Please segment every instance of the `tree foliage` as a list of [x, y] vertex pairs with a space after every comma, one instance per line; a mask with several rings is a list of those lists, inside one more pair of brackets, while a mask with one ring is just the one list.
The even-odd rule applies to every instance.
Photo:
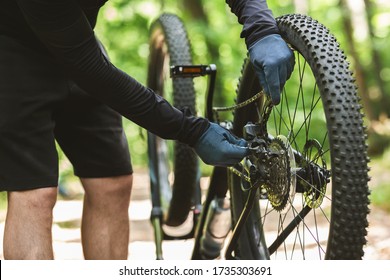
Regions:
[[[175, 13], [183, 20], [188, 31], [192, 46], [192, 50], [195, 63], [205, 64], [214, 63], [218, 68], [217, 98], [220, 105], [231, 105], [234, 100], [234, 92], [246, 52], [244, 41], [240, 37], [241, 27], [224, 1], [188, 0], [134, 0], [130, 1], [118, 0], [110, 0], [105, 4], [99, 16], [96, 32], [105, 45], [114, 64], [141, 82], [145, 84], [147, 71], [149, 26], [163, 12]], [[349, 58], [352, 69], [355, 73], [366, 112], [370, 135], [380, 135], [381, 145], [385, 145], [390, 137], [390, 129], [383, 120], [387, 120], [390, 103], [390, 54], [387, 50], [389, 42], [390, 28], [390, 3], [386, 0], [326, 0], [322, 1], [306, 0], [283, 0], [273, 1], [269, 0], [268, 4], [276, 17], [288, 13], [305, 13], [327, 26], [336, 37]], [[139, 136], [146, 133], [125, 119], [126, 129], [135, 166], [146, 164], [146, 141]], [[205, 91], [206, 81], [195, 81], [199, 94], [199, 108], [203, 103], [202, 98]]]

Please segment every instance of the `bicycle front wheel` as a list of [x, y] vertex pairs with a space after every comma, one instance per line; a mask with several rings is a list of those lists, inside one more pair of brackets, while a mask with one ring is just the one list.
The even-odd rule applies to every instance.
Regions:
[[[265, 136], [269, 149], [279, 156], [272, 160], [272, 166], [268, 170], [270, 178], [267, 185], [260, 187], [257, 193], [258, 199], [234, 248], [234, 257], [242, 259], [257, 259], [261, 258], [282, 259], [361, 259], [364, 253], [363, 248], [366, 243], [368, 206], [368, 175], [366, 141], [360, 104], [355, 84], [344, 55], [335, 39], [323, 25], [308, 17], [300, 15], [287, 15], [276, 19], [284, 40], [292, 47], [295, 57], [295, 68], [282, 93], [281, 103], [267, 113], [266, 97], [264, 96], [242, 109], [236, 109], [233, 123], [235, 135], [243, 137], [243, 128], [248, 122], [259, 123], [267, 132]], [[237, 103], [244, 102], [262, 90], [250, 62], [245, 61], [237, 93]], [[230, 174], [230, 188], [232, 199], [232, 221], [236, 224], [247, 196], [244, 190], [246, 182], [234, 174]], [[264, 253], [264, 246], [268, 252]]]
[[[152, 198], [155, 204], [159, 204], [163, 210], [163, 222], [170, 226], [179, 226], [185, 222], [190, 211], [197, 184], [198, 174], [198, 160], [196, 154], [187, 145], [174, 141], [167, 141], [148, 132], [148, 146], [149, 166], [152, 189]], [[169, 72], [171, 65], [192, 65], [192, 59], [190, 45], [184, 25], [178, 17], [172, 14], [163, 14], [151, 25], [150, 42], [150, 50], [147, 85], [156, 92], [172, 103], [178, 109], [188, 108], [193, 114], [195, 110], [195, 90], [192, 78], [180, 78], [170, 79]]]

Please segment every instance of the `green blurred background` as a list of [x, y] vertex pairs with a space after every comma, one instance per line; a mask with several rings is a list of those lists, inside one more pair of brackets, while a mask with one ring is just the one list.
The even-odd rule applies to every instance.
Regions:
[[[390, 105], [390, 43], [390, 1], [386, 0], [268, 0], [268, 4], [276, 17], [288, 13], [301, 13], [309, 15], [329, 28], [336, 37], [349, 59], [362, 99], [367, 127], [371, 171], [370, 187], [372, 191], [371, 199], [373, 204], [390, 211], [390, 151], [389, 147], [390, 133], [389, 111]], [[175, 13], [184, 20], [191, 41], [194, 63], [204, 64], [215, 63], [218, 68], [218, 78], [217, 91], [219, 105], [232, 105], [235, 90], [246, 51], [244, 41], [240, 38], [241, 26], [224, 1], [192, 0], [109, 0], [100, 12], [96, 33], [106, 47], [112, 61], [116, 66], [145, 84], [147, 71], [149, 26], [163, 12]], [[124, 120], [134, 167], [138, 170], [147, 169], [146, 140], [146, 132], [128, 121]], [[60, 159], [61, 181], [65, 186], [76, 180], [73, 176], [72, 167], [60, 151]], [[206, 79], [196, 80], [196, 87], [199, 93], [198, 107], [200, 111], [206, 85]], [[203, 172], [206, 176], [210, 169], [202, 166]], [[1, 193], [3, 202], [6, 193]]]

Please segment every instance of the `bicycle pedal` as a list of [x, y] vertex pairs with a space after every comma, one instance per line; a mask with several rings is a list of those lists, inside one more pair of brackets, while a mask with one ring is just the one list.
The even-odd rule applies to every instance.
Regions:
[[212, 64], [210, 65], [179, 65], [171, 66], [170, 70], [170, 74], [171, 78], [178, 78], [176, 77], [185, 78], [196, 77], [208, 75], [216, 71], [216, 67]]

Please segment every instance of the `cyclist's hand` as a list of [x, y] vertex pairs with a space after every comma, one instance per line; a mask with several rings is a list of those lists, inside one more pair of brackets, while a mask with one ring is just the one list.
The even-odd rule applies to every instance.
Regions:
[[280, 95], [285, 83], [292, 73], [294, 66], [294, 56], [292, 52], [280, 35], [276, 34], [272, 34], [265, 37], [252, 45], [249, 49], [250, 58], [262, 86], [266, 93], [270, 95], [272, 102], [276, 105], [280, 103]]
[[199, 157], [207, 164], [217, 166], [224, 166], [222, 167], [232, 166], [240, 161], [249, 154], [248, 143], [243, 139], [239, 139], [232, 135], [229, 131], [218, 125], [212, 122], [210, 126], [206, 131], [200, 138], [196, 144], [195, 144], [194, 148]]

